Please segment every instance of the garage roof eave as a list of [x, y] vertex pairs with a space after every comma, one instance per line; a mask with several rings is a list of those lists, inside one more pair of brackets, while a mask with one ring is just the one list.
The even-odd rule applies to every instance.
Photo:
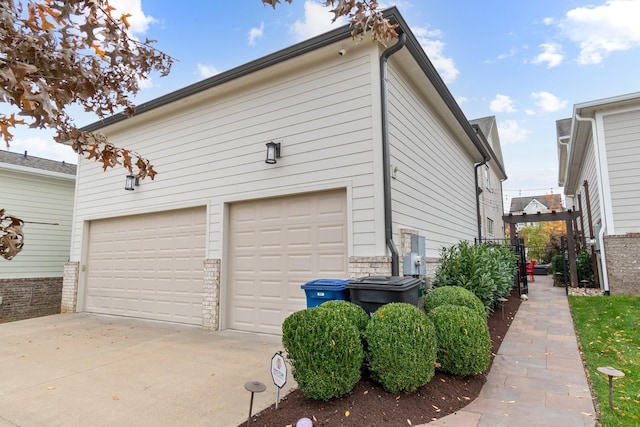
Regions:
[[[190, 85], [145, 103], [136, 106], [134, 115], [136, 116], [190, 96], [268, 67], [351, 37], [351, 25], [345, 25], [338, 28], [250, 62]], [[407, 36], [407, 48], [443, 101], [479, 154], [473, 158], [477, 161], [489, 160], [490, 156], [452, 95], [397, 8], [393, 6], [383, 12], [384, 16], [392, 22], [398, 24], [397, 32], [404, 32]], [[80, 131], [95, 131], [128, 118], [127, 113], [119, 113], [82, 127]]]
[[[339, 28], [260, 58], [202, 80], [172, 92], [136, 106], [134, 116], [137, 116], [188, 97], [206, 90], [261, 70], [273, 65], [304, 54], [347, 38], [352, 34], [349, 24]], [[80, 131], [95, 131], [112, 124], [122, 121], [129, 117], [126, 113], [121, 112], [82, 127]]]

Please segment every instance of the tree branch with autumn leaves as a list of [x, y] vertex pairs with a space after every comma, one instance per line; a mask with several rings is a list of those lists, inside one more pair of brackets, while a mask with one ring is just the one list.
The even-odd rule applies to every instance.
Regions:
[[106, 169], [120, 164], [140, 178], [154, 177], [156, 173], [151, 163], [140, 155], [125, 148], [117, 148], [100, 134], [80, 131], [66, 112], [66, 108], [73, 104], [81, 105], [85, 111], [92, 112], [103, 118], [123, 109], [131, 116], [135, 108], [128, 98], [140, 90], [139, 82], [147, 78], [151, 72], [160, 72], [164, 77], [170, 70], [173, 58], [151, 46], [152, 41], [139, 42], [129, 35], [128, 14], [117, 15], [107, 0], [49, 0], [28, 2], [26, 7], [20, 2], [16, 3], [12, 0], [0, 0], [0, 66], [1, 100], [17, 108], [19, 119], [14, 115], [0, 115], [0, 134], [8, 145], [12, 139], [9, 129], [18, 125], [27, 125], [32, 128], [50, 128], [56, 131], [54, 138], [57, 142], [70, 143], [74, 150], [89, 159], [96, 159]]
[[[334, 15], [332, 22], [343, 16], [347, 16], [352, 27], [352, 38], [362, 38], [365, 34], [370, 33], [373, 39], [385, 46], [392, 39], [396, 39], [398, 35], [395, 30], [398, 25], [392, 23], [386, 18], [385, 18], [377, 0], [324, 0], [325, 6], [334, 8], [330, 10]], [[275, 9], [281, 0], [261, 0], [263, 4], [271, 5]], [[288, 3], [292, 3], [293, 0], [284, 0]]]

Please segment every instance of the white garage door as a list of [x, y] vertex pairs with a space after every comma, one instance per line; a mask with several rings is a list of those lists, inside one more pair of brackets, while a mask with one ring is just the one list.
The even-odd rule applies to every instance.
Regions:
[[194, 208], [93, 221], [90, 223], [85, 305], [84, 311], [202, 325], [203, 263], [205, 252], [205, 207]]
[[230, 210], [230, 278], [227, 291], [226, 328], [274, 334], [281, 334], [281, 324], [288, 315], [306, 307], [306, 296], [300, 286], [312, 279], [323, 278], [348, 278], [346, 191], [331, 191], [252, 201], [233, 204]]

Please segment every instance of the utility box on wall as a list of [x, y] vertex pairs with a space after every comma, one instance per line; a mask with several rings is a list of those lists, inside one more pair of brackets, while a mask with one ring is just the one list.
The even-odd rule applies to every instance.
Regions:
[[426, 275], [426, 240], [424, 236], [412, 235], [411, 238], [411, 252], [405, 255], [403, 261], [403, 271], [404, 275]]

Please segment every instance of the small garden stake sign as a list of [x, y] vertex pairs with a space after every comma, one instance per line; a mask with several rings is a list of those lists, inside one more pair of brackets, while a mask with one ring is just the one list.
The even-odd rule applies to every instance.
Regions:
[[280, 391], [286, 383], [287, 377], [287, 368], [284, 357], [282, 356], [282, 352], [278, 352], [274, 354], [271, 360], [271, 374], [274, 385], [277, 386], [275, 407], [277, 410], [280, 396]]

